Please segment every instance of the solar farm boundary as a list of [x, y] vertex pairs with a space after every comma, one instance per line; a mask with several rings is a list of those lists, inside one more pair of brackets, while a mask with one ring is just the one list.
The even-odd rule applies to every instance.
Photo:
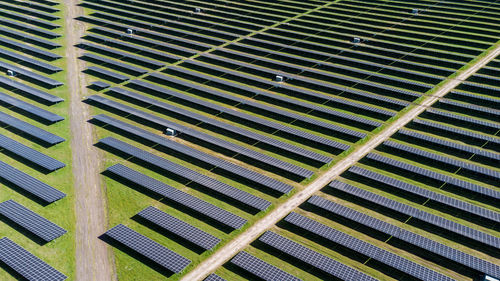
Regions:
[[340, 175], [351, 166], [356, 163], [366, 155], [423, 112], [434, 103], [444, 96], [465, 80], [500, 54], [500, 44], [497, 43], [496, 47], [486, 51], [486, 54], [473, 64], [463, 71], [459, 72], [457, 76], [450, 78], [419, 104], [414, 106], [408, 111], [371, 138], [363, 145], [358, 147], [343, 159], [330, 167], [328, 171], [321, 175], [302, 190], [294, 195], [287, 201], [277, 207], [241, 234], [224, 246], [220, 248], [211, 256], [202, 262], [193, 270], [184, 276], [180, 281], [187, 281], [202, 280], [221, 266], [259, 237], [261, 234], [274, 225], [299, 206], [315, 193], [319, 191], [331, 181]]

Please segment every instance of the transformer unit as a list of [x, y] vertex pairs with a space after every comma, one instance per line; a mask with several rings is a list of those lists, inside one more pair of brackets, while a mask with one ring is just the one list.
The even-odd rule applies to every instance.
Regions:
[[129, 29], [126, 30], [126, 33], [130, 35], [133, 35], [135, 33], [134, 30], [129, 28]]
[[17, 74], [12, 70], [7, 70], [6, 73], [8, 76], [13, 77]]
[[177, 135], [177, 131], [171, 128], [167, 128], [165, 131], [165, 134], [168, 136], [175, 136]]
[[361, 42], [361, 39], [357, 37], [356, 37], [354, 38], [353, 38], [352, 42], [356, 44]]
[[410, 12], [414, 15], [418, 15], [419, 11], [418, 9], [412, 9], [412, 12]]
[[279, 75], [276, 75], [275, 80], [277, 82], [283, 82], [284, 81], [284, 77]]
[[195, 8], [194, 11], [196, 13], [201, 13], [202, 12], [201, 8]]

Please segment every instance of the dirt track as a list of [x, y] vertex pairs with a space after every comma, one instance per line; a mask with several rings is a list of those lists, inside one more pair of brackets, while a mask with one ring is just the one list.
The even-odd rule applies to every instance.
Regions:
[[500, 45], [497, 48], [466, 71], [457, 76], [455, 79], [450, 80], [431, 96], [424, 100], [421, 105], [415, 107], [404, 115], [365, 144], [357, 149], [348, 157], [339, 162], [329, 169], [330, 170], [318, 178], [303, 190], [295, 195], [257, 222], [246, 231], [218, 250], [215, 254], [208, 258], [200, 264], [192, 271], [182, 278], [181, 281], [189, 281], [202, 280], [211, 273], [230, 259], [249, 244], [259, 237], [262, 233], [271, 227], [315, 193], [343, 172], [362, 158], [394, 133], [420, 114], [428, 107], [445, 95], [467, 78], [500, 54]]
[[65, 0], [66, 18], [66, 29], [68, 86], [71, 96], [69, 115], [72, 139], [71, 144], [72, 152], [75, 195], [76, 229], [76, 280], [87, 281], [93, 280], [100, 281], [115, 280], [111, 252], [106, 244], [97, 238], [107, 230], [107, 215], [105, 191], [101, 188], [100, 175], [100, 161], [98, 150], [93, 147], [94, 140], [92, 127], [87, 121], [91, 117], [88, 106], [80, 102], [87, 93], [85, 80], [80, 68], [79, 51], [74, 45], [78, 43], [85, 30], [83, 23], [76, 22], [75, 18], [83, 14], [83, 9], [77, 6], [77, 1], [71, 0]]

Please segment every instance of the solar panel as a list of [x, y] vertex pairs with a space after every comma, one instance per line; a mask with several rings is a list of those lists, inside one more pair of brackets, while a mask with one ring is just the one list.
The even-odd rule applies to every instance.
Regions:
[[169, 63], [172, 63], [181, 59], [181, 57], [162, 52], [160, 52], [143, 47], [134, 45], [120, 41], [96, 35], [86, 35], [85, 39], [89, 40], [113, 47], [119, 49], [134, 53], [140, 54], [142, 56], [149, 57]]
[[26, 85], [5, 77], [0, 76], [0, 84], [3, 87], [16, 92], [21, 92], [29, 97], [29, 98], [41, 101], [44, 103], [52, 104], [64, 101], [64, 99], [47, 93], [35, 88]]
[[[220, 117], [222, 117], [262, 131], [277, 130], [286, 135], [280, 134], [280, 136], [296, 141], [300, 138], [304, 144], [312, 146], [317, 143], [322, 147], [328, 147], [329, 153], [332, 149], [344, 151], [348, 146], [344, 144], [296, 129], [249, 114], [222, 106], [178, 92], [146, 84], [137, 84], [134, 79], [128, 86], [164, 95], [166, 99], [169, 95], [176, 98], [171, 100], [177, 102], [178, 99], [194, 104], [199, 108], [206, 108], [207, 113], [216, 114]], [[247, 106], [254, 106], [260, 110], [267, 111], [272, 108], [272, 115], [280, 111], [271, 107], [263, 106], [255, 102], [225, 94], [196, 84], [176, 79], [162, 74], [158, 74], [163, 82], [169, 81], [168, 85], [172, 83], [195, 89], [195, 94], [212, 95], [215, 99], [222, 98], [222, 99], [234, 101], [234, 104], [241, 104]], [[110, 90], [118, 94], [127, 92], [124, 89], [113, 88]], [[307, 119], [307, 117], [298, 116], [298, 119]], [[157, 74], [153, 74], [148, 77], [157, 77]], [[235, 117], [237, 118], [227, 118], [227, 116]]]
[[390, 153], [398, 156], [405, 155], [418, 162], [418, 161], [425, 162], [425, 164], [431, 166], [441, 169], [447, 170], [446, 167], [453, 167], [447, 171], [454, 172], [459, 168], [462, 170], [466, 170], [481, 176], [478, 180], [488, 183], [492, 181], [497, 182], [500, 180], [500, 172], [497, 172], [491, 169], [479, 166], [466, 162], [423, 150], [391, 141], [385, 141], [382, 145], [388, 148]]
[[53, 73], [57, 72], [62, 71], [62, 68], [43, 62], [37, 60], [20, 54], [3, 49], [0, 49], [0, 54], [3, 57], [20, 64], [29, 66], [29, 67], [38, 69], [48, 73]]
[[61, 281], [66, 279], [67, 277], [29, 252], [6, 237], [0, 238], [0, 261], [20, 275], [30, 281], [37, 281], [41, 280], [52, 281]]
[[55, 60], [61, 58], [61, 56], [38, 48], [34, 47], [15, 41], [8, 39], [9, 38], [0, 37], [0, 45], [5, 46], [15, 50], [21, 51], [28, 54], [34, 55], [34, 56], [49, 60]]
[[0, 203], [0, 215], [7, 218], [11, 221], [38, 237], [44, 241], [49, 242], [65, 234], [67, 232], [62, 228], [41, 216], [16, 202], [12, 200], [8, 200]]
[[226, 280], [219, 276], [214, 273], [211, 274], [204, 279], [203, 281], [226, 281]]
[[483, 132], [491, 135], [495, 135], [500, 129], [500, 124], [494, 122], [490, 122], [477, 119], [448, 112], [432, 109], [427, 109], [424, 114], [425, 118], [430, 118], [437, 121], [441, 122], [448, 123], [460, 126], [462, 124], [473, 130]]
[[158, 243], [127, 227], [121, 224], [119, 224], [106, 232], [105, 235], [117, 242], [139, 254], [145, 258], [174, 273], [179, 273], [192, 262], [190, 260], [172, 251]]
[[16, 31], [8, 28], [3, 27], [3, 26], [4, 25], [0, 26], [0, 34], [14, 38], [19, 40], [25, 42], [39, 46], [44, 47], [42, 48], [52, 49], [57, 48], [62, 46], [58, 44], [48, 40], [37, 37], [21, 32]]
[[44, 29], [39, 28], [23, 23], [21, 23], [4, 18], [0, 18], [0, 22], [3, 26], [7, 26], [27, 33], [35, 34], [35, 35], [51, 39], [61, 37], [61, 35]]
[[44, 86], [53, 87], [55, 87], [63, 85], [63, 83], [47, 77], [35, 73], [6, 63], [0, 61], [0, 70], [5, 71], [10, 70], [14, 71], [19, 78], [32, 80], [38, 82]]
[[451, 281], [453, 279], [416, 263], [401, 257], [395, 254], [377, 247], [367, 242], [358, 239], [320, 223], [296, 213], [290, 213], [284, 220], [301, 229], [315, 234], [327, 240], [352, 250], [369, 258], [376, 260], [393, 268], [421, 280], [447, 280]]
[[323, 162], [328, 158], [331, 162], [331, 158], [309, 150], [263, 135], [223, 122], [195, 113], [192, 111], [171, 105], [152, 98], [148, 97], [128, 91], [122, 91], [120, 97], [130, 102], [131, 101], [139, 102], [144, 106], [153, 106], [148, 109], [159, 111], [163, 113], [168, 112], [185, 117], [196, 123], [199, 127], [203, 122], [203, 125], [209, 125], [231, 133], [230, 138], [237, 134], [239, 138], [250, 139], [253, 141], [251, 144], [263, 143], [277, 149], [282, 155], [286, 156], [290, 153], [304, 158], [319, 162]]
[[195, 227], [162, 211], [150, 206], [138, 213], [137, 216], [157, 226], [166, 231], [184, 239], [206, 250], [210, 250], [218, 244], [222, 240]]
[[[440, 99], [437, 103], [433, 104], [433, 108], [439, 108], [444, 109], [450, 111], [467, 113], [467, 115], [474, 116], [481, 118], [488, 119], [492, 121], [500, 120], [500, 110], [496, 110], [489, 107], [485, 105], [481, 106], [468, 103], [459, 102], [451, 100], [445, 99]], [[495, 101], [492, 102], [495, 103]]]
[[42, 120], [47, 123], [53, 123], [58, 122], [64, 120], [64, 118], [56, 114], [52, 113], [48, 111], [32, 105], [31, 104], [10, 96], [0, 92], [0, 105], [4, 105], [10, 109], [17, 109], [24, 113], [24, 112], [36, 117], [38, 120]]
[[54, 171], [59, 169], [65, 167], [65, 164], [35, 150], [20, 143], [5, 136], [0, 133], [0, 149], [3, 149], [19, 157], [28, 162], [30, 162], [49, 171]]
[[494, 248], [500, 248], [500, 239], [489, 234], [471, 228], [430, 213], [424, 211], [396, 201], [356, 187], [339, 181], [334, 181], [329, 184], [329, 187], [375, 204], [405, 215], [451, 232], [455, 235], [459, 235], [484, 244]]
[[366, 280], [375, 281], [376, 279], [359, 271], [334, 260], [315, 251], [280, 235], [270, 231], [266, 231], [258, 240], [268, 246], [273, 248], [282, 253], [292, 257], [312, 267], [316, 270], [319, 270], [342, 280]]
[[230, 173], [239, 178], [242, 178], [246, 180], [281, 193], [282, 194], [286, 194], [293, 190], [292, 186], [253, 171], [242, 167], [187, 146], [170, 140], [132, 125], [106, 116], [101, 115], [94, 118], [101, 122], [103, 122], [108, 126], [119, 129], [128, 136], [131, 135], [136, 138], [138, 138], [154, 144], [166, 149], [171, 150], [197, 161], [212, 165], [212, 167], [206, 169], [211, 170], [216, 167]]
[[65, 141], [63, 138], [59, 137], [37, 127], [6, 114], [0, 111], [0, 125], [6, 126], [10, 129], [14, 129], [18, 131], [45, 143], [49, 145], [54, 145], [61, 142]]
[[[332, 216], [339, 216], [363, 225], [369, 228], [389, 235], [406, 242], [413, 246], [423, 249], [440, 256], [456, 262], [469, 268], [495, 276], [500, 276], [500, 266], [491, 263], [476, 257], [450, 247], [420, 235], [372, 217], [360, 212], [355, 211], [355, 210], [330, 201], [318, 196], [313, 196], [306, 202], [316, 207], [321, 209], [321, 215], [325, 216], [325, 212]], [[410, 251], [413, 248], [404, 248]]]
[[[353, 166], [347, 171], [359, 177], [375, 182], [378, 184], [389, 186], [397, 189], [401, 191], [401, 194], [411, 194], [443, 204], [447, 207], [455, 208], [455, 209], [473, 214], [482, 218], [496, 222], [500, 222], [500, 213], [495, 212], [451, 197], [422, 188], [372, 171], [355, 166]], [[370, 184], [371, 186], [378, 187], [378, 185]]]
[[[146, 79], [154, 80], [159, 79], [161, 83], [166, 85], [175, 84], [190, 88], [195, 89], [194, 94], [212, 95], [214, 100], [219, 101], [222, 99], [236, 106], [252, 107], [256, 113], [266, 117], [275, 116], [281, 116], [292, 121], [298, 120], [310, 125], [314, 125], [323, 129], [331, 130], [337, 133], [344, 134], [351, 138], [356, 139], [360, 138], [365, 135], [357, 131], [339, 127], [319, 120], [269, 106], [246, 99], [227, 94], [189, 82], [177, 79], [172, 77], [157, 73], [153, 73]], [[134, 79], [130, 84], [136, 87], [142, 88], [164, 94], [174, 96], [205, 107], [211, 110], [217, 110], [225, 114], [238, 117], [233, 121], [238, 122], [238, 119], [248, 120], [257, 123], [257, 128], [263, 125], [293, 135], [294, 138], [301, 137], [309, 142], [312, 141], [335, 148], [336, 150], [341, 149], [345, 150], [346, 146], [330, 140], [276, 123], [231, 109], [175, 92], [168, 91], [159, 87], [155, 87], [139, 84]], [[301, 124], [293, 124], [298, 126]]]
[[277, 280], [284, 281], [298, 281], [302, 280], [274, 266], [269, 264], [262, 260], [244, 251], [242, 251], [230, 260], [230, 263], [256, 276], [260, 279], [268, 281], [273, 281]]
[[84, 48], [84, 49], [109, 56], [120, 60], [129, 62], [146, 67], [153, 69], [157, 69], [165, 65], [163, 63], [140, 56], [120, 51], [110, 48], [86, 42], [81, 44]]
[[10, 4], [4, 3], [0, 3], [0, 7], [4, 9], [13, 11], [32, 16], [40, 18], [47, 20], [52, 21], [59, 19], [59, 17], [52, 15], [51, 14], [28, 8], [25, 7], [21, 8], [21, 7]]
[[432, 148], [449, 154], [453, 154], [466, 159], [488, 165], [497, 163], [500, 166], [500, 159], [496, 153], [469, 145], [464, 145], [460, 143], [446, 140], [438, 138], [425, 134], [405, 129], [401, 129], [394, 137], [408, 141], [409, 140], [414, 143], [427, 147], [432, 147]]
[[116, 73], [115, 72], [104, 69], [95, 66], [91, 66], [86, 69], [86, 73], [92, 74], [98, 77], [99, 78], [106, 78], [115, 82], [122, 83], [130, 79], [130, 78], [124, 75]]
[[169, 161], [165, 159], [131, 145], [110, 137], [99, 140], [99, 144], [105, 145], [130, 157], [134, 157], [151, 165], [166, 172], [171, 173], [205, 187], [211, 191], [221, 195], [231, 200], [260, 211], [266, 210], [270, 206], [270, 202], [251, 194], [194, 171], [181, 165]]
[[116, 164], [108, 168], [105, 170], [119, 177], [148, 190], [180, 205], [188, 209], [211, 219], [221, 224], [229, 227], [233, 229], [239, 229], [248, 221], [227, 211], [189, 194], [161, 182], [136, 171], [120, 164]]
[[414, 119], [410, 124], [410, 128], [415, 128], [421, 130], [429, 130], [433, 133], [441, 135], [445, 137], [450, 138], [458, 139], [462, 142], [478, 146], [485, 148], [489, 148], [494, 150], [500, 153], [500, 138], [496, 138], [492, 136], [485, 135], [462, 129], [428, 121], [420, 119]]
[[[320, 115], [325, 116], [332, 120], [349, 124], [364, 128], [374, 128], [380, 126], [379, 122], [371, 120], [358, 116], [341, 112], [299, 100], [270, 93], [261, 90], [257, 88], [244, 85], [227, 80], [182, 68], [175, 66], [169, 66], [166, 71], [171, 72], [173, 71], [179, 73], [182, 78], [192, 76], [196, 80], [201, 79], [210, 81], [210, 86], [220, 88], [224, 90], [230, 89], [237, 94], [246, 93], [250, 93], [256, 98], [264, 97], [264, 100], [271, 100], [276, 103], [294, 110], [301, 109], [305, 109], [313, 114], [316, 112]], [[225, 99], [240, 101], [245, 105], [257, 108], [295, 120], [300, 120], [307, 124], [322, 127], [329, 130], [358, 138], [365, 137], [363, 133], [326, 123], [319, 120], [306, 117], [302, 114], [297, 114], [276, 108], [276, 106], [265, 106], [264, 104], [252, 102], [252, 100], [237, 98], [230, 95], [224, 95]], [[353, 103], [349, 101], [319, 93], [313, 93], [301, 89], [300, 94], [307, 94], [317, 100], [319, 97], [324, 104], [333, 105], [337, 104], [342, 106], [344, 110], [348, 110]], [[168, 77], [157, 73], [154, 73], [148, 76], [169, 82]], [[359, 104], [356, 103], [356, 109], [359, 110]], [[279, 87], [284, 88], [284, 84]], [[224, 94], [219, 93], [219, 97]]]
[[81, 58], [100, 64], [101, 64], [106, 67], [115, 69], [119, 71], [129, 73], [136, 76], [142, 75], [148, 72], [147, 70], [131, 65], [123, 63], [103, 57], [97, 55], [92, 53], [84, 53]]
[[234, 153], [229, 155], [232, 157], [238, 154], [244, 156], [257, 162], [262, 166], [271, 166], [276, 169], [287, 172], [296, 173], [300, 172], [294, 167], [299, 167], [294, 165], [277, 159], [258, 152], [221, 139], [208, 134], [197, 131], [189, 128], [166, 120], [155, 115], [149, 114], [102, 97], [98, 96], [91, 96], [88, 99], [95, 103], [105, 106], [124, 113], [125, 114], [130, 117], [134, 117], [155, 125], [154, 127], [160, 126], [164, 130], [168, 128], [172, 128], [181, 133], [179, 136], [188, 136], [196, 139], [200, 142], [201, 140], [201, 145], [208, 146], [211, 148], [218, 147], [224, 151], [228, 151]]
[[484, 96], [476, 94], [469, 93], [463, 92], [453, 91], [446, 95], [446, 98], [451, 99], [462, 101], [495, 109], [496, 110], [500, 110], [500, 100], [496, 99], [496, 98]]
[[60, 199], [67, 195], [54, 188], [28, 175], [23, 172], [16, 169], [5, 163], [0, 161], [0, 178], [15, 185], [31, 195], [36, 197], [47, 203], [51, 203]]
[[426, 169], [412, 165], [373, 153], [369, 153], [365, 158], [369, 160], [383, 165], [377, 167], [384, 168], [384, 166], [389, 166], [391, 173], [410, 173], [418, 176], [412, 179], [419, 181], [424, 181], [425, 178], [439, 181], [440, 186], [444, 183], [478, 194], [485, 197], [488, 197], [499, 200], [500, 196], [500, 192], [483, 186], [474, 184], [458, 179], [455, 177], [449, 176]]

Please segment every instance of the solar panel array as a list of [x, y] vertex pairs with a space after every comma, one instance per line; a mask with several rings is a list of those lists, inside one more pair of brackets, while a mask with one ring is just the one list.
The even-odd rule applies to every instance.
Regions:
[[263, 280], [271, 281], [275, 280], [292, 281], [297, 281], [302, 280], [274, 266], [269, 264], [258, 258], [244, 251], [242, 251], [230, 260], [230, 263], [254, 275]]
[[127, 136], [132, 136], [154, 144], [156, 148], [159, 147], [174, 151], [195, 160], [209, 164], [216, 168], [224, 170], [253, 183], [261, 185], [283, 194], [289, 193], [294, 188], [291, 186], [258, 173], [215, 157], [208, 154], [179, 143], [172, 141], [158, 135], [139, 128], [121, 121], [102, 115], [95, 118], [97, 120], [104, 123], [108, 126], [119, 129], [126, 133]]
[[386, 208], [414, 218], [449, 231], [462, 236], [484, 244], [491, 247], [496, 248], [500, 248], [500, 238], [491, 235], [486, 233], [460, 224], [427, 212], [396, 201], [356, 187], [339, 181], [333, 181], [328, 186], [332, 188], [346, 193], [356, 197]]
[[16, 202], [12, 200], [8, 200], [0, 203], [0, 215], [7, 218], [11, 221], [37, 236], [45, 242], [49, 242], [65, 234], [66, 230], [53, 223], [48, 220], [25, 207]]
[[6, 237], [0, 238], [0, 261], [27, 280], [34, 281], [42, 280], [53, 281], [58, 281], [65, 280], [67, 277], [29, 252]]
[[412, 232], [364, 214], [355, 210], [317, 196], [313, 196], [306, 202], [317, 207], [323, 212], [327, 212], [327, 217], [334, 216], [339, 216], [356, 223], [361, 224], [373, 230], [379, 231], [408, 243], [412, 246], [415, 246], [456, 262], [462, 265], [493, 276], [500, 276], [500, 266], [491, 263], [448, 246]]
[[99, 143], [107, 146], [116, 151], [138, 159], [147, 163], [150, 165], [169, 173], [172, 173], [178, 176], [194, 182], [203, 186], [218, 194], [244, 205], [261, 211], [266, 209], [270, 206], [270, 202], [268, 201], [219, 181], [180, 165], [135, 147], [131, 145], [113, 138], [111, 137], [100, 139]]
[[319, 270], [329, 274], [334, 277], [344, 280], [378, 280], [357, 270], [347, 266], [332, 259], [300, 244], [268, 230], [257, 240], [277, 250], [282, 253], [290, 256], [312, 267], [316, 270]]
[[219, 276], [213, 273], [208, 276], [208, 277], [203, 280], [206, 281], [226, 281], [226, 280]]
[[216, 221], [221, 224], [237, 229], [241, 228], [246, 222], [246, 220], [240, 217], [200, 199], [184, 192], [138, 172], [120, 164], [116, 164], [108, 168], [105, 170], [118, 176], [166, 198], [167, 199], [172, 201]]
[[[109, 98], [95, 95], [88, 98], [87, 102], [145, 126], [146, 130], [105, 115], [95, 116], [94, 122], [171, 156], [189, 158], [196, 166], [223, 168], [226, 179], [237, 174], [254, 185], [265, 184], [281, 194], [290, 192], [291, 186], [269, 176], [261, 175], [205, 151], [215, 151], [253, 166], [300, 182], [318, 172], [317, 168], [336, 160], [336, 156], [373, 131], [498, 41], [498, 4], [453, 3], [434, 0], [413, 2], [344, 0], [339, 2], [313, 1], [268, 1], [232, 2], [201, 0], [194, 1], [84, 0], [82, 5], [88, 13], [79, 20], [91, 24], [81, 46], [86, 51], [85, 58], [105, 79], [110, 78]], [[475, 219], [488, 229], [498, 222], [498, 213], [487, 207], [497, 205], [498, 157], [500, 141], [498, 137], [497, 112], [490, 110], [497, 105], [494, 69], [490, 67], [487, 72], [477, 76], [428, 110], [342, 177], [353, 184], [353, 194], [433, 225], [459, 235], [497, 250], [497, 239], [488, 231], [482, 232], [474, 228]], [[272, 232], [266, 232], [259, 241], [324, 273], [344, 280], [374, 280], [374, 278]], [[358, 239], [348, 245], [376, 261], [421, 280], [452, 280], [446, 276], [449, 265], [420, 264], [425, 257], [414, 262]], [[485, 271], [496, 274], [492, 264], [401, 228], [397, 234], [388, 234], [469, 268], [474, 274]], [[118, 151], [142, 160], [133, 162], [193, 180], [217, 192], [222, 191], [216, 182], [201, 182], [203, 175], [178, 167], [177, 160], [167, 161], [151, 154], [144, 154], [131, 145], [121, 142]], [[164, 195], [178, 190], [120, 165], [107, 169], [142, 187]], [[244, 257], [245, 270], [264, 280], [288, 279], [269, 277], [275, 269], [257, 252], [254, 257], [241, 252], [235, 259]], [[443, 217], [428, 213], [400, 202], [399, 196], [430, 208], [450, 208]], [[266, 210], [271, 203], [253, 196], [255, 210]], [[449, 218], [454, 216], [451, 210], [456, 210], [465, 221], [463, 225]], [[106, 138], [99, 143], [117, 147], [117, 140]], [[389, 199], [378, 195], [378, 191], [397, 194]], [[167, 129], [175, 130], [175, 136], [159, 136]], [[383, 230], [376, 221], [370, 220], [372, 229]], [[191, 201], [182, 201], [191, 210], [197, 210]], [[405, 155], [405, 159], [392, 159], [394, 154]], [[481, 94], [468, 94], [473, 87]], [[363, 189], [368, 185], [373, 196]], [[353, 43], [353, 38], [360, 38], [360, 43]], [[193, 148], [203, 147], [203, 153]]]
[[158, 243], [123, 225], [119, 224], [106, 232], [105, 235], [128, 248], [136, 252], [145, 258], [172, 272], [177, 273], [181, 272], [187, 266], [192, 262], [190, 260], [172, 251]]
[[197, 228], [162, 211], [150, 206], [138, 213], [137, 216], [154, 224], [160, 227], [170, 233], [172, 233], [202, 248], [206, 250], [210, 250], [214, 247], [222, 240]]
[[445, 276], [418, 264], [390, 252], [377, 247], [367, 242], [363, 241], [308, 218], [296, 213], [291, 213], [283, 220], [294, 225], [303, 231], [307, 231], [315, 234], [327, 240], [357, 252], [368, 257], [383, 263], [395, 269], [421, 280], [454, 280], [449, 277]]

